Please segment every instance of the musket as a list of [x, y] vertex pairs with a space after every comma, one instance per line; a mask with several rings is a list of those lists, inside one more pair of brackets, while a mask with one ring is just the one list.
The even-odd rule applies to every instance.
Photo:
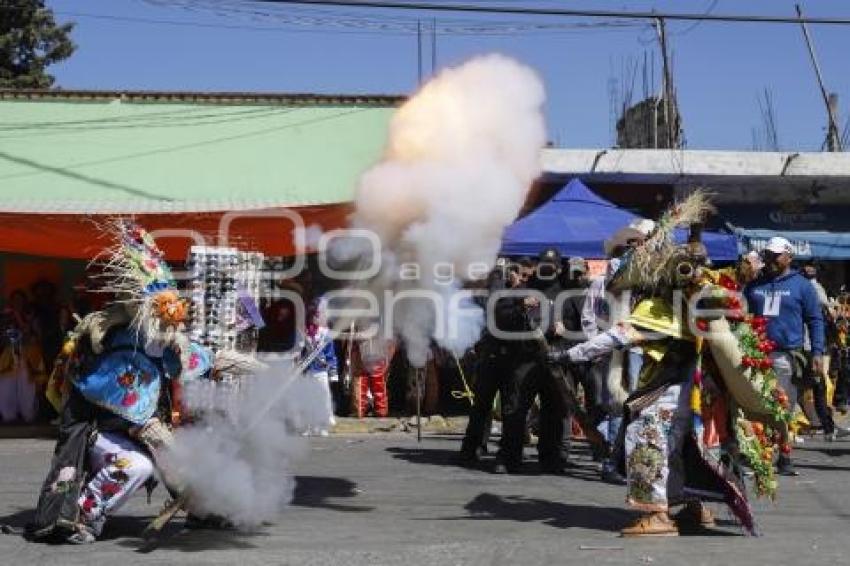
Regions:
[[[256, 427], [280, 399], [297, 378], [316, 358], [331, 340], [328, 334], [318, 342], [314, 348], [294, 369], [291, 373], [292, 378], [282, 383], [270, 398], [261, 410], [255, 413], [255, 418], [247, 426], [242, 429], [242, 434], [245, 435]], [[188, 491], [184, 489], [181, 493], [175, 495], [173, 499], [166, 504], [158, 516], [153, 519], [143, 531], [143, 538], [148, 539], [154, 539], [179, 511], [186, 508], [190, 498]]]
[[351, 385], [353, 369], [352, 368], [352, 362], [354, 341], [355, 321], [352, 319], [348, 340], [346, 355], [346, 373], [343, 379], [343, 384], [345, 392], [349, 391]]

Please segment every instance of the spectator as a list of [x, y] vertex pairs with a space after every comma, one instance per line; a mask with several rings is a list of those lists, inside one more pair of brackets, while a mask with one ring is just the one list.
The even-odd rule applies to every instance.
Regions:
[[387, 392], [387, 379], [389, 364], [395, 351], [395, 345], [394, 341], [379, 337], [368, 337], [361, 334], [355, 327], [354, 335], [348, 343], [351, 352], [346, 352], [350, 362], [349, 370], [351, 378], [351, 404], [352, 414], [358, 418], [363, 418], [369, 413], [370, 403], [374, 416], [384, 418], [389, 415], [389, 402]]
[[299, 377], [293, 385], [292, 396], [303, 400], [300, 408], [303, 418], [303, 436], [311, 435], [328, 436], [330, 427], [336, 424], [329, 382], [338, 380], [338, 365], [333, 343], [331, 337], [326, 314], [326, 305], [321, 299], [317, 299], [311, 305], [307, 316], [308, 320], [301, 339], [301, 360], [313, 354], [315, 349], [320, 349], [312, 361], [305, 369], [304, 375]]
[[52, 371], [53, 364], [61, 348], [64, 336], [59, 321], [59, 306], [56, 299], [56, 286], [49, 281], [41, 279], [31, 286], [33, 298], [32, 308], [39, 335], [44, 356], [44, 363], [48, 374]]
[[[601, 476], [603, 481], [622, 486], [627, 481], [616, 471], [616, 463], [612, 455], [612, 449], [616, 441], [622, 422], [621, 400], [630, 392], [636, 389], [639, 375], [643, 362], [643, 349], [639, 346], [631, 346], [626, 357], [618, 351], [593, 362], [591, 366], [592, 388], [600, 429], [607, 443], [602, 453], [597, 455], [602, 461]], [[610, 257], [606, 275], [596, 277], [591, 281], [582, 316], [582, 325], [588, 339], [593, 338], [610, 327], [622, 313], [615, 309], [626, 307], [630, 310], [633, 299], [630, 295], [612, 296], [607, 289], [608, 283], [615, 277], [623, 257], [647, 238], [655, 228], [655, 223], [649, 220], [638, 220], [619, 230], [605, 245], [606, 254]], [[619, 304], [609, 304], [609, 299], [615, 299]], [[624, 376], [628, 385], [623, 388]]]
[[819, 303], [823, 307], [828, 308], [829, 304], [828, 296], [825, 289], [817, 279], [818, 271], [816, 264], [812, 261], [807, 261], [803, 266], [801, 273], [806, 279], [810, 280], [816, 291]]
[[[473, 388], [475, 402], [470, 409], [468, 425], [462, 444], [460, 460], [464, 465], [475, 466], [480, 464], [481, 456], [487, 452], [487, 444], [491, 428], [491, 416], [497, 393], [504, 399], [509, 397], [512, 386], [512, 368], [515, 358], [514, 344], [508, 340], [501, 340], [490, 331], [497, 329], [506, 332], [516, 329], [507, 327], [512, 322], [508, 316], [512, 311], [513, 302], [508, 296], [494, 302], [493, 319], [476, 347], [479, 358], [477, 375]], [[533, 263], [530, 258], [524, 257], [506, 265], [503, 271], [498, 268], [491, 273], [487, 283], [488, 294], [500, 292], [506, 289], [519, 289], [525, 286], [533, 271]], [[486, 309], [487, 301], [482, 299], [481, 307]]]
[[[850, 436], [850, 429], [836, 426], [828, 404], [826, 383], [829, 378], [830, 356], [833, 346], [838, 340], [838, 331], [827, 293], [817, 278], [818, 271], [814, 261], [807, 261], [803, 266], [801, 274], [810, 281], [817, 295], [818, 301], [824, 320], [826, 343], [820, 374], [807, 374], [804, 383], [805, 387], [811, 389], [816, 412], [827, 441]], [[811, 341], [807, 333], [805, 339], [804, 348], [808, 355], [811, 351]]]
[[741, 256], [736, 267], [736, 275], [738, 281], [745, 285], [750, 283], [759, 277], [764, 266], [758, 252], [752, 251]]
[[26, 422], [33, 422], [37, 413], [37, 387], [47, 381], [41, 349], [38, 343], [32, 312], [25, 291], [18, 289], [11, 293], [8, 307], [0, 317], [0, 420], [7, 422], [15, 421], [19, 417]]
[[[798, 388], [809, 369], [813, 375], [821, 375], [825, 343], [824, 322], [815, 289], [800, 273], [791, 269], [793, 249], [789, 241], [782, 237], [772, 237], [763, 252], [764, 266], [762, 275], [746, 287], [745, 292], [751, 313], [765, 317], [767, 321], [767, 336], [777, 344], [777, 350], [770, 354], [779, 383], [793, 402], [798, 400]], [[798, 475], [793, 465], [790, 455], [781, 454], [777, 463], [779, 473], [785, 475]], [[806, 327], [811, 340], [811, 357], [807, 360], [803, 352]]]

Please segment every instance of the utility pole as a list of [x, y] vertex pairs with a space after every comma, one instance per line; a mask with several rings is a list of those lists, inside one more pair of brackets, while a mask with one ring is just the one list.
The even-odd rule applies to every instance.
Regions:
[[437, 49], [437, 21], [435, 17], [432, 21], [431, 50], [431, 74], [432, 76], [436, 75]]
[[840, 122], [839, 111], [839, 95], [836, 93], [830, 93], [828, 99], [829, 100], [828, 107], [832, 122], [836, 126], [828, 131], [830, 134], [827, 139], [827, 146], [832, 148], [828, 151], [843, 151], [844, 140], [842, 135], [839, 135], [838, 124]]
[[809, 32], [808, 28], [803, 18], [802, 9], [798, 3], [796, 9], [808, 50], [827, 112], [828, 118], [828, 130], [826, 143], [828, 152], [842, 151], [841, 137], [838, 128], [835, 108], [833, 105], [837, 106], [837, 95], [834, 95], [835, 99], [831, 102], [831, 96], [827, 93], [815, 51]]
[[674, 148], [674, 141], [678, 147], [678, 133], [673, 131], [675, 126], [673, 114], [675, 109], [674, 95], [667, 43], [665, 20], [659, 16], [656, 20], [656, 29], [659, 37], [659, 41], [661, 49], [663, 69], [663, 83], [662, 87], [663, 97], [663, 118], [665, 126], [665, 147]]
[[422, 52], [422, 27], [421, 20], [417, 20], [417, 51], [418, 85], [422, 84], [423, 75]]

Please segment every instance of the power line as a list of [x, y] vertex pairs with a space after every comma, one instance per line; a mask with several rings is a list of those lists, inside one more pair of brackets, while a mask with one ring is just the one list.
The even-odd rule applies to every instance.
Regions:
[[795, 24], [850, 25], [850, 18], [826, 17], [761, 16], [757, 15], [733, 14], [658, 12], [644, 12], [524, 7], [493, 6], [462, 4], [439, 4], [423, 2], [406, 2], [347, 0], [250, 0], [257, 3], [297, 5], [310, 5], [334, 7], [446, 12], [463, 13], [526, 15], [568, 17], [647, 19], [656, 20], [660, 18], [669, 20], [688, 21], [735, 22], [786, 24]]
[[[289, 4], [280, 11], [250, 7], [251, 2], [200, 0], [140, 0], [145, 3], [161, 8], [178, 8], [192, 13], [207, 12], [223, 17], [235, 15], [251, 19], [275, 22], [285, 25], [317, 29], [331, 28], [335, 30], [342, 29], [347, 33], [354, 33], [348, 29], [356, 29], [357, 33], [372, 32], [401, 35], [419, 34], [417, 24], [422, 19], [413, 17], [390, 17], [384, 13], [371, 16], [336, 10], [331, 7], [316, 8], [312, 9]], [[645, 26], [644, 22], [623, 20], [598, 22], [586, 22], [499, 21], [475, 19], [440, 18], [436, 30], [430, 30], [439, 35], [487, 35], [491, 36], [552, 33], [556, 34], [577, 33], [612, 33], [628, 31]], [[86, 16], [104, 19], [119, 19], [123, 21], [143, 21], [123, 16], [106, 16], [89, 14]], [[189, 23], [146, 19], [144, 23], [158, 23], [174, 25], [194, 25]], [[256, 29], [263, 31], [277, 31], [284, 28], [262, 27]], [[201, 27], [215, 27], [219, 24], [196, 24]], [[240, 29], [240, 25], [230, 24], [222, 27]]]
[[[669, 34], [669, 35], [682, 36], [687, 34], [693, 31], [705, 22], [703, 21], [697, 21], [685, 28], [685, 29]], [[719, 2], [719, 0], [711, 0], [709, 5], [703, 12], [704, 15], [708, 15], [713, 13]]]
[[[765, 16], [742, 14], [684, 13], [676, 12], [646, 12], [523, 7], [518, 7], [466, 4], [438, 4], [423, 2], [406, 2], [347, 0], [246, 0], [245, 4], [252, 3], [273, 4], [293, 6], [297, 5], [351, 8], [382, 9], [408, 11], [422, 11], [500, 15], [576, 17], [629, 20], [656, 20], [660, 18], [673, 21], [744, 23], [795, 24], [804, 23], [814, 25], [850, 25], [850, 18], [834, 17], [821, 17]], [[21, 6], [2, 5], [0, 11], [25, 9]], [[170, 4], [165, 0], [160, 0], [155, 4], [162, 5]], [[132, 19], [115, 16], [114, 19]], [[92, 13], [85, 17], [96, 17]], [[159, 22], [150, 23], [173, 23], [163, 21]], [[132, 18], [138, 22], [143, 19]]]
[[67, 16], [75, 18], [85, 18], [119, 22], [183, 27], [217, 29], [258, 31], [256, 32], [317, 33], [371, 34], [380, 33], [402, 35], [410, 35], [406, 32], [391, 30], [345, 29], [330, 30], [326, 29], [303, 29], [282, 27], [288, 23], [297, 24], [293, 22], [282, 22], [283, 25], [275, 26], [255, 26], [244, 24], [228, 24], [197, 22], [128, 16], [120, 16], [101, 14], [60, 11], [55, 11], [57, 15]]

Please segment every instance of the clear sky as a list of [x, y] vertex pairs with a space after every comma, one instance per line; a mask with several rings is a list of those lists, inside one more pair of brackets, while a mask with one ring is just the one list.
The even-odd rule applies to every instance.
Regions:
[[[642, 68], [644, 56], [655, 61], [655, 89], [659, 81], [660, 65], [655, 33], [646, 23], [628, 21], [616, 26], [599, 27], [600, 20], [440, 15], [342, 9], [295, 8], [235, 0], [47, 0], [60, 21], [77, 21], [73, 37], [79, 48], [70, 60], [52, 68], [60, 87], [88, 89], [207, 90], [338, 93], [410, 93], [417, 85], [417, 18], [427, 27], [435, 17], [438, 28], [436, 51], [437, 66], [454, 65], [473, 55], [495, 51], [509, 54], [539, 70], [548, 91], [547, 115], [551, 139], [561, 146], [592, 148], [612, 145], [610, 101], [611, 83], [621, 84], [630, 60]], [[817, 152], [825, 137], [826, 113], [799, 26], [708, 22], [696, 26], [688, 22], [668, 24], [674, 61], [674, 74], [688, 147], [696, 149], [751, 149], [753, 129], [762, 124], [757, 96], [766, 88], [772, 89], [781, 149]], [[794, 0], [694, 0], [544, 1], [496, 0], [492, 3], [606, 9], [794, 15]], [[827, 87], [840, 94], [841, 127], [850, 115], [850, 26], [811, 26]], [[799, 0], [807, 16], [850, 16], [850, 0]], [[424, 72], [431, 72], [431, 37], [426, 33], [423, 47]], [[634, 83], [634, 102], [644, 94], [640, 71]], [[557, 29], [532, 30], [530, 24], [565, 24]]]

